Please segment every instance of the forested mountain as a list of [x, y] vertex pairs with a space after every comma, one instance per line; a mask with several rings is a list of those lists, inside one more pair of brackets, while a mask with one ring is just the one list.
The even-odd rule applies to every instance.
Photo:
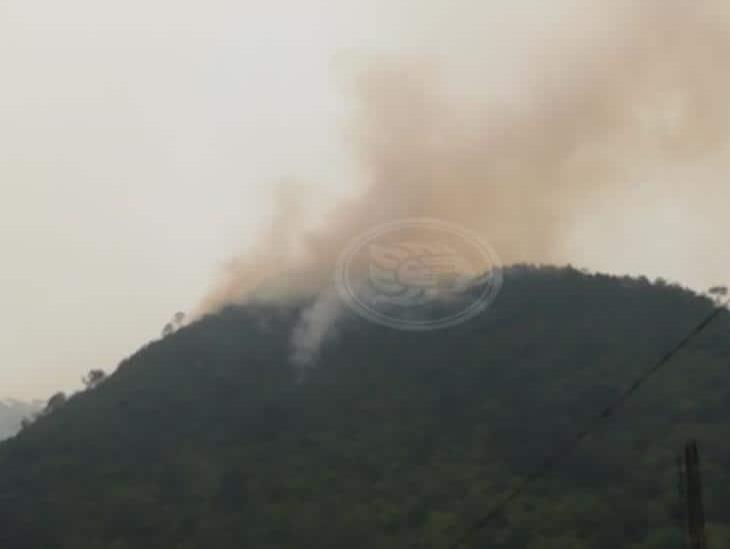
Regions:
[[[344, 316], [306, 377], [296, 376], [288, 359], [290, 333], [303, 304], [281, 307], [254, 305], [231, 308], [186, 327], [138, 351], [99, 387], [80, 393], [0, 447], [0, 547], [40, 549], [447, 548], [480, 516], [631, 384], [637, 375], [686, 335], [713, 307], [711, 300], [661, 282], [586, 274], [570, 269], [518, 267], [508, 270], [501, 294], [487, 312], [468, 322], [438, 332], [412, 333], [388, 329], [353, 316]], [[730, 319], [725, 312], [545, 478], [533, 484], [465, 547], [517, 549], [667, 549], [683, 547], [675, 456], [689, 438], [698, 439], [702, 453], [707, 517], [713, 549], [730, 548]]]
[[41, 404], [37, 402], [25, 402], [13, 399], [0, 400], [0, 440], [6, 439], [14, 435], [20, 430], [23, 419], [30, 418], [42, 408]]

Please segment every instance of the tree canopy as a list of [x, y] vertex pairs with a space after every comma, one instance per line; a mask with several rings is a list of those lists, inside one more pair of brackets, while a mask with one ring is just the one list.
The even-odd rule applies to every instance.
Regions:
[[[297, 375], [289, 360], [290, 334], [306, 302], [282, 306], [250, 305], [230, 308], [183, 327], [126, 359], [96, 390], [78, 394], [0, 447], [0, 545], [14, 548], [65, 549], [317, 548], [446, 549], [472, 524], [627, 387], [649, 365], [686, 335], [714, 307], [711, 300], [675, 286], [638, 279], [591, 275], [571, 269], [515, 267], [508, 270], [502, 292], [490, 308], [472, 321], [431, 334], [399, 332], [346, 314], [306, 375]], [[589, 437], [546, 478], [536, 483], [463, 547], [517, 549], [683, 548], [675, 456], [688, 438], [701, 444], [711, 548], [730, 548], [730, 319], [724, 313], [635, 395], [619, 413]]]

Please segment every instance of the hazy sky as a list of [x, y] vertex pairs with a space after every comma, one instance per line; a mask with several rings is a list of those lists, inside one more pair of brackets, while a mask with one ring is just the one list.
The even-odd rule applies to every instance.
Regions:
[[[269, 221], [276, 182], [292, 178], [318, 187], [328, 204], [358, 179], [344, 136], [348, 114], [347, 77], [358, 56], [379, 53], [441, 56], [464, 61], [448, 65], [463, 80], [484, 78], [476, 66], [488, 64], [495, 93], [519, 92], [514, 75], [525, 70], [519, 49], [545, 38], [558, 20], [591, 8], [592, 3], [562, 0], [509, 2], [410, 0], [276, 0], [267, 2], [135, 0], [113, 3], [84, 0], [0, 0], [0, 396], [41, 397], [77, 387], [81, 376], [92, 367], [112, 371], [118, 362], [157, 335], [174, 311], [192, 309], [209, 288], [224, 262], [248, 246]], [[613, 263], [598, 244], [595, 250], [580, 250], [589, 267], [663, 274], [674, 251], [670, 241], [657, 258], [635, 247]], [[622, 200], [635, 227], [649, 224], [656, 230], [682, 223], [688, 213], [670, 203], [654, 221], [641, 209], [642, 200], [657, 200], [638, 183], [635, 197], [607, 197], [607, 206]], [[605, 236], [599, 212], [583, 229]], [[726, 253], [713, 272], [713, 279], [729, 264]], [[459, 33], [441, 32], [453, 21], [458, 21]], [[687, 274], [678, 267], [666, 275], [678, 279]], [[689, 274], [687, 282], [701, 284], [707, 280]]]
[[336, 55], [343, 52], [401, 51], [431, 34], [447, 4], [426, 11], [420, 2], [329, 1], [195, 2], [133, 0], [114, 4], [87, 0], [0, 0], [0, 249], [3, 253], [0, 274], [0, 395], [44, 397], [56, 390], [73, 388], [90, 368], [112, 369], [119, 360], [156, 335], [174, 311], [190, 309], [205, 292], [223, 262], [242, 249], [266, 221], [273, 182], [291, 176], [337, 191], [352, 174], [342, 152], [340, 119], [343, 110]]
[[[1, 0], [0, 5], [0, 241], [1, 254], [0, 395], [44, 397], [55, 390], [76, 387], [83, 372], [98, 366], [109, 370], [141, 344], [156, 336], [175, 310], [191, 308], [206, 290], [221, 263], [242, 248], [265, 219], [272, 181], [291, 174], [318, 182], [336, 178], [341, 162], [333, 151], [338, 141], [333, 120], [339, 107], [329, 74], [332, 52], [360, 15], [346, 10], [325, 19], [318, 16], [324, 4], [293, 2], [143, 2], [101, 3], [89, 0]], [[299, 101], [288, 98], [296, 89]]]

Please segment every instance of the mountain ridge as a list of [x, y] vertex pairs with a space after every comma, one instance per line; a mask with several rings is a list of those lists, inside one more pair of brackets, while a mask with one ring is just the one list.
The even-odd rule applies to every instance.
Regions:
[[[289, 361], [289, 336], [306, 303], [291, 307], [256, 304], [227, 308], [148, 345], [123, 362], [102, 385], [80, 394], [0, 448], [0, 495], [0, 520], [12, 526], [12, 547], [86, 548], [299, 547], [445, 548], [477, 517], [633, 382], [636, 376], [689, 332], [713, 307], [712, 300], [661, 281], [587, 274], [571, 269], [519, 267], [506, 270], [503, 291], [489, 309], [470, 322], [429, 335], [396, 331], [344, 314], [302, 382]], [[726, 489], [730, 459], [729, 321], [725, 313], [608, 425], [578, 449], [549, 479], [533, 488], [489, 529], [472, 540], [473, 547], [641, 548], [680, 547], [683, 541], [677, 517], [675, 452], [689, 437], [698, 438], [706, 449], [708, 520], [715, 539], [730, 541], [730, 500]]]

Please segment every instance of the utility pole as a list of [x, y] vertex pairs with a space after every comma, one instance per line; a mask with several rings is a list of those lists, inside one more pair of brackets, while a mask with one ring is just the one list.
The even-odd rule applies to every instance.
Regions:
[[682, 466], [680, 470], [680, 489], [684, 496], [686, 504], [686, 525], [688, 536], [689, 549], [707, 549], [704, 509], [702, 495], [702, 485], [700, 472], [698, 447], [696, 441], [691, 441], [685, 446]]

